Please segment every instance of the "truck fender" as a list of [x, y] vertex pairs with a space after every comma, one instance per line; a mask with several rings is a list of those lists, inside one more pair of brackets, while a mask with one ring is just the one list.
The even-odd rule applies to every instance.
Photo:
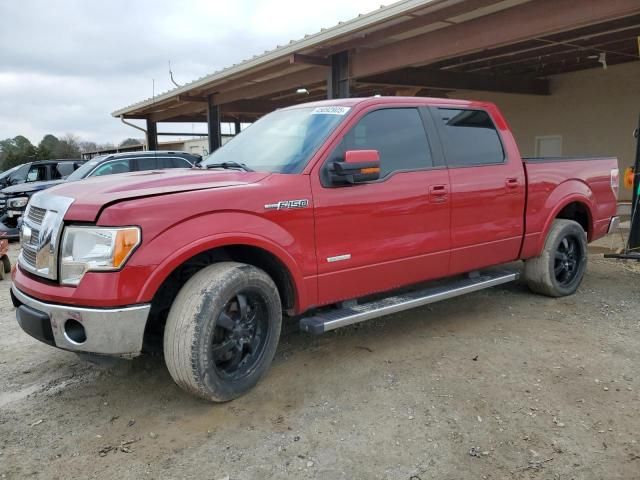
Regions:
[[[288, 271], [294, 288], [295, 306], [306, 305], [308, 300], [304, 280], [304, 276], [297, 262], [290, 252], [291, 246], [289, 244], [289, 251], [283, 246], [259, 233], [247, 231], [239, 232], [231, 231], [202, 236], [188, 243], [180, 245], [181, 236], [179, 230], [182, 225], [178, 224], [161, 234], [162, 242], [172, 237], [175, 242], [175, 246], [157, 265], [140, 290], [138, 301], [142, 303], [150, 301], [162, 284], [175, 269], [194, 256], [205, 251], [221, 247], [235, 245], [243, 245], [259, 248], [269, 253], [279, 260]], [[211, 225], [209, 218], [198, 217], [197, 222], [206, 222]], [[153, 239], [145, 249], [153, 248]], [[272, 225], [274, 229], [283, 230], [276, 225]]]
[[535, 256], [541, 252], [554, 220], [558, 217], [559, 213], [567, 206], [572, 203], [576, 202], [585, 206], [588, 214], [588, 219], [587, 238], [590, 239], [593, 232], [593, 214], [595, 207], [594, 198], [594, 194], [587, 184], [581, 181], [573, 179], [565, 182], [557, 186], [553, 192], [549, 195], [542, 210], [550, 213], [547, 216], [541, 233], [535, 246]]

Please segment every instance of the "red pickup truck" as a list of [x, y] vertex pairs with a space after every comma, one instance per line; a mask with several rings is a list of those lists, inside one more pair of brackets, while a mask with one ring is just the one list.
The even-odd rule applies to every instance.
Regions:
[[304, 332], [320, 333], [364, 320], [515, 280], [520, 272], [503, 265], [523, 259], [523, 275], [532, 291], [553, 297], [575, 293], [586, 271], [587, 244], [617, 227], [616, 206], [618, 171], [616, 158], [522, 159], [508, 125], [494, 104], [431, 98], [376, 97], [327, 101], [294, 106], [268, 114], [204, 160], [201, 168], [116, 175], [62, 185], [35, 195], [29, 203], [21, 233], [22, 249], [13, 276], [12, 296], [21, 328], [39, 340], [70, 351], [132, 358], [155, 344], [162, 345], [168, 370], [181, 388], [212, 401], [229, 401], [251, 388], [268, 369], [277, 347], [283, 316], [297, 317]]

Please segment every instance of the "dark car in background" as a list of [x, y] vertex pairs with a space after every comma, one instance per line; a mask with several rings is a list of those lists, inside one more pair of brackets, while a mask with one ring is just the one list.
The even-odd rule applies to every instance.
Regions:
[[53, 176], [49, 179], [45, 178], [37, 179], [49, 181], [28, 181], [29, 183], [12, 184], [0, 192], [0, 232], [4, 231], [10, 239], [18, 238], [22, 215], [31, 196], [39, 191], [43, 190], [64, 182], [81, 180], [90, 177], [132, 172], [172, 168], [191, 168], [203, 159], [200, 155], [176, 151], [138, 151], [112, 154], [95, 157], [87, 162], [76, 165], [70, 171], [68, 166], [59, 166], [68, 172], [63, 175]]
[[[31, 185], [39, 184], [45, 181], [51, 181], [57, 183], [69, 175], [84, 163], [84, 160], [45, 160], [30, 162], [14, 167], [0, 174], [0, 189], [17, 187], [18, 190], [29, 190]], [[7, 213], [7, 195], [3, 189], [0, 193], [0, 222], [3, 221], [1, 217]]]

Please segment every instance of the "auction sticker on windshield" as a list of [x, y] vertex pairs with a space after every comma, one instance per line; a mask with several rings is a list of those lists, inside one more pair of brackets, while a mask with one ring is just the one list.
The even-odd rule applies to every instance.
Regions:
[[338, 106], [326, 106], [322, 107], [318, 107], [313, 110], [310, 114], [317, 114], [338, 115], [345, 115], [350, 109], [350, 107]]

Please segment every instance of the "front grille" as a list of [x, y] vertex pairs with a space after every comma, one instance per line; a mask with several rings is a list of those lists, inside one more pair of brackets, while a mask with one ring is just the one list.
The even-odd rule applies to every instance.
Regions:
[[46, 210], [38, 207], [30, 206], [29, 209], [28, 216], [27, 216], [29, 220], [30, 220], [35, 224], [40, 225], [42, 222], [46, 213]]
[[27, 245], [31, 245], [35, 248], [37, 248], [39, 240], [40, 233], [39, 230], [33, 229], [32, 230], [31, 237]]
[[23, 221], [21, 236], [22, 242], [22, 251], [18, 259], [20, 266], [32, 273], [51, 280], [57, 280], [57, 260], [63, 225], [63, 219], [66, 212], [73, 202], [72, 198], [48, 194], [45, 190], [33, 196], [29, 202]]
[[36, 252], [32, 250], [28, 247], [27, 246], [23, 246], [22, 253], [22, 257], [25, 263], [29, 266], [35, 269], [36, 265]]

